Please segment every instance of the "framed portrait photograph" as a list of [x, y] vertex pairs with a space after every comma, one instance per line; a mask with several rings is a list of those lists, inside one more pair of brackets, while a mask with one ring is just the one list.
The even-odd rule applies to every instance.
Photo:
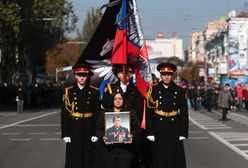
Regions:
[[126, 143], [131, 142], [131, 138], [130, 135], [131, 135], [130, 128], [130, 112], [128, 111], [124, 111], [126, 112], [105, 112], [105, 132], [106, 142], [111, 143]]

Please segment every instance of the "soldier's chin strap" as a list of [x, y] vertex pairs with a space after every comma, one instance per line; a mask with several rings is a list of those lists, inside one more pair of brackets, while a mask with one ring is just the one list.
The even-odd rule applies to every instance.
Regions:
[[67, 111], [71, 114], [74, 113], [74, 105], [75, 107], [74, 100], [71, 104], [69, 98], [68, 89], [66, 89], [65, 92], [65, 107]]
[[[152, 108], [157, 109], [158, 107], [158, 100], [154, 101], [151, 94], [152, 94], [152, 86], [150, 86], [148, 91], [147, 94], [147, 106], [148, 108]], [[150, 103], [154, 105], [153, 106], [151, 105], [150, 104]]]

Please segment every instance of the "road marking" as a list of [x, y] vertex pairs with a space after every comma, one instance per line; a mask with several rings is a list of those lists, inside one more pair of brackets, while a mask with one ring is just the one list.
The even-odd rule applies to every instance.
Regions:
[[189, 120], [194, 124], [200, 128], [204, 130], [207, 130], [207, 128], [206, 128], [197, 122], [192, 118], [189, 116]]
[[248, 154], [247, 156], [246, 152], [242, 151], [235, 146], [228, 142], [224, 139], [215, 133], [213, 132], [209, 132], [209, 134], [210, 134], [214, 137], [221, 142], [234, 151], [243, 157], [247, 160], [248, 160]]
[[46, 135], [48, 133], [44, 133], [42, 132], [40, 133], [36, 132], [38, 133], [32, 132], [27, 134], [32, 135]]
[[248, 146], [248, 144], [233, 144], [234, 146], [239, 147]]
[[248, 138], [232, 138], [234, 139], [229, 138], [228, 141], [231, 141], [229, 142], [234, 141], [248, 141]]
[[216, 129], [231, 129], [231, 127], [211, 127], [207, 128], [207, 130]]
[[59, 135], [63, 134], [60, 132], [55, 132], [54, 134]]
[[209, 137], [189, 137], [189, 139], [197, 140], [204, 139], [209, 139]]
[[231, 115], [237, 116], [245, 119], [248, 120], [248, 117], [246, 116], [234, 113], [231, 113]]
[[196, 134], [205, 133], [202, 131], [189, 131], [189, 133]]
[[58, 124], [19, 124], [17, 125], [12, 126], [14, 127], [59, 127], [62, 125]]
[[11, 133], [5, 132], [7, 133], [2, 133], [2, 135], [20, 135], [20, 133]]
[[10, 139], [10, 141], [31, 141], [31, 139], [27, 138], [23, 139]]
[[5, 126], [0, 127], [0, 129], [8, 128], [9, 127], [18, 125], [18, 124], [30, 121], [44, 117], [58, 113], [57, 111], [55, 112], [49, 112], [48, 114], [44, 114], [39, 116], [27, 119], [16, 122], [8, 125], [3, 125]]
[[62, 139], [60, 138], [43, 138], [39, 140], [43, 141], [57, 141]]

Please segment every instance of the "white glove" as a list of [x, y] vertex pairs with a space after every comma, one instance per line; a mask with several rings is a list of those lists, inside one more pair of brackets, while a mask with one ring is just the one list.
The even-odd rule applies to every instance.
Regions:
[[183, 140], [187, 138], [183, 136], [181, 136], [180, 135], [179, 140]]
[[65, 143], [71, 143], [71, 138], [69, 137], [64, 137], [63, 140]]
[[147, 135], [147, 139], [150, 141], [154, 142], [155, 141], [155, 137], [152, 135], [148, 136]]
[[91, 142], [97, 142], [98, 141], [98, 137], [94, 136], [91, 137]]

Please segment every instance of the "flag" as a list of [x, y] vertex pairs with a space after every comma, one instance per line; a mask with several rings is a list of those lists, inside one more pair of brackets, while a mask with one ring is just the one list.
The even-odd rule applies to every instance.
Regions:
[[107, 7], [103, 15], [101, 20], [96, 29], [95, 32], [90, 40], [87, 44], [86, 48], [85, 49], [78, 60], [77, 63], [85, 63], [90, 64], [94, 73], [94, 75], [91, 79], [91, 84], [92, 84], [98, 87], [100, 86], [100, 91], [101, 95], [103, 94], [103, 90], [106, 83], [109, 82], [115, 82], [118, 80], [117, 79], [112, 71], [112, 66], [111, 61], [112, 51], [114, 43], [117, 26], [116, 25], [116, 19], [121, 7], [121, 1], [119, 0], [110, 0], [108, 4], [104, 6], [108, 6]]
[[112, 53], [112, 64], [122, 64], [131, 63], [135, 67], [136, 83], [137, 87], [142, 95], [146, 98], [146, 92], [148, 87], [152, 81], [151, 71], [147, 51], [141, 26], [137, 7], [136, 0], [122, 0], [122, 3], [119, 16], [117, 22], [118, 27], [116, 33], [114, 45]]
[[[147, 89], [152, 82], [152, 76], [146, 47], [140, 21], [136, 0], [122, 0], [122, 4], [117, 22], [118, 27], [116, 33], [114, 45], [112, 55], [112, 64], [124, 64], [128, 63], [133, 65], [135, 67], [134, 71], [136, 78], [136, 85], [141, 94], [146, 98]], [[145, 125], [146, 125], [145, 121], [146, 111], [146, 101], [144, 100], [143, 116], [141, 124], [141, 128], [145, 129]]]
[[127, 23], [125, 19], [125, 18], [127, 15], [127, 0], [122, 0], [122, 4], [121, 7], [117, 21], [117, 25], [118, 25], [116, 32], [115, 38], [114, 45], [112, 53], [112, 59], [111, 57], [112, 64], [127, 64]]

